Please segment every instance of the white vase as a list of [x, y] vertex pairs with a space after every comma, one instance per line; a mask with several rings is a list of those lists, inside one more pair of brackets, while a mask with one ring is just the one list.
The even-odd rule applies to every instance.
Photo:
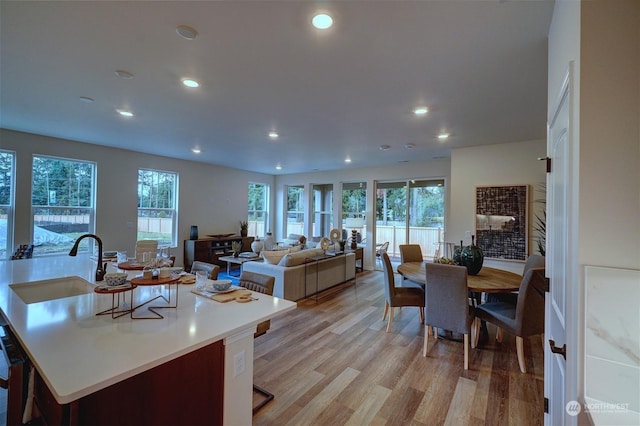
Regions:
[[263, 247], [263, 242], [260, 240], [255, 239], [251, 244], [251, 248], [254, 253], [258, 254], [262, 251]]
[[263, 246], [262, 250], [272, 250], [274, 245], [275, 245], [275, 240], [272, 234], [269, 231], [263, 241]]

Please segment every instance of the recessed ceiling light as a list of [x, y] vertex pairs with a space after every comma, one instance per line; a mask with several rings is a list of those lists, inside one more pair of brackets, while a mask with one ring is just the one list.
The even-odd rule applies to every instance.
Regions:
[[449, 135], [448, 133], [442, 133], [438, 135], [438, 139], [441, 141], [445, 141], [444, 140], [448, 139]]
[[195, 147], [191, 149], [192, 152], [196, 154], [200, 154], [201, 152], [200, 148], [196, 147]]
[[390, 149], [392, 147], [389, 145], [384, 144], [386, 145], [382, 145], [378, 148], [381, 150], [385, 151]]
[[181, 36], [186, 39], [191, 40], [195, 39], [197, 37], [198, 33], [195, 29], [186, 25], [181, 25], [176, 28], [176, 32]]
[[121, 116], [128, 117], [132, 117], [135, 115], [132, 112], [124, 110], [117, 110], [117, 111]]
[[327, 14], [322, 13], [315, 15], [312, 19], [312, 23], [315, 28], [323, 30], [323, 29], [327, 29], [332, 26], [333, 22], [333, 19]]
[[414, 114], [417, 115], [426, 115], [428, 111], [428, 108], [424, 107], [419, 107], [414, 110]]
[[352, 160], [348, 157], [345, 159], [345, 163], [351, 163]]
[[94, 99], [89, 97], [82, 96], [79, 98], [82, 102], [89, 103], [93, 103], [94, 101]]
[[195, 88], [199, 87], [199, 83], [196, 81], [192, 79], [183, 79], [182, 82], [183, 85], [190, 88]]
[[133, 74], [127, 71], [123, 70], [116, 70], [115, 73], [118, 77], [125, 79], [131, 79], [135, 76]]
[[275, 166], [276, 170], [281, 170], [282, 168], [283, 167], [279, 164]]
[[279, 138], [279, 134], [275, 131], [270, 131], [268, 134], [269, 138], [274, 140]]
[[407, 143], [405, 146], [406, 149], [411, 149], [415, 148], [415, 144], [411, 143]]

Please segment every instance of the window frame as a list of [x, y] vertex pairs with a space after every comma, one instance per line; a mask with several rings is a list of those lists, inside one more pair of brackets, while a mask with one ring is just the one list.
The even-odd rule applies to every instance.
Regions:
[[[259, 235], [266, 236], [267, 228], [269, 230], [270, 212], [271, 189], [269, 184], [249, 181], [248, 184], [248, 203], [247, 218], [249, 226], [248, 235], [261, 236]], [[250, 199], [252, 186], [256, 187], [259, 186], [263, 188], [263, 198], [262, 196], [263, 209], [251, 209], [251, 201]], [[252, 215], [257, 215], [262, 214], [264, 220], [260, 221], [251, 219]]]
[[[36, 241], [36, 210], [86, 210], [88, 218], [86, 225], [86, 229], [78, 234], [95, 233], [96, 209], [97, 187], [97, 164], [95, 161], [73, 158], [62, 157], [40, 154], [33, 154], [31, 166], [32, 177], [31, 182], [30, 206], [31, 210], [30, 223], [31, 240], [34, 245], [33, 257], [39, 257], [67, 255], [69, 250], [73, 245], [63, 251], [56, 251], [48, 253], [43, 253]], [[38, 204], [34, 205], [34, 191], [36, 188], [36, 174], [33, 170], [37, 159], [89, 165], [91, 170], [91, 174], [88, 187], [90, 191], [90, 195], [87, 199], [90, 204], [86, 206], [56, 205], [51, 205], [51, 190], [47, 195], [47, 204]], [[94, 239], [86, 239], [79, 245], [79, 253], [93, 252], [95, 243]], [[57, 194], [53, 201], [57, 201]], [[78, 217], [86, 215], [81, 213]]]
[[[158, 241], [158, 247], [167, 248], [173, 248], [177, 247], [177, 242], [178, 232], [177, 228], [178, 218], [178, 202], [179, 180], [179, 173], [174, 171], [161, 170], [142, 167], [138, 168], [137, 189], [137, 211], [136, 234], [137, 240], [149, 239]], [[173, 206], [169, 208], [165, 207], [141, 207], [141, 186], [145, 184], [141, 180], [141, 173], [152, 173], [156, 179], [154, 182], [158, 182], [157, 177], [161, 175], [169, 175], [173, 176], [172, 200]], [[164, 240], [147, 236], [140, 236], [140, 219], [148, 216], [140, 216], [140, 211], [165, 211], [170, 210], [173, 212], [171, 216], [171, 239], [168, 243]]]

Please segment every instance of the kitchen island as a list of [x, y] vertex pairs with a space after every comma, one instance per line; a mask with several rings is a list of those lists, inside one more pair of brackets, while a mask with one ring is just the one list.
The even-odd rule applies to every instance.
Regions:
[[[212, 369], [207, 358], [219, 351], [223, 393], [223, 424], [251, 424], [252, 410], [253, 356], [253, 335], [256, 324], [296, 308], [295, 303], [261, 294], [251, 303], [221, 303], [192, 294], [190, 285], [174, 285], [172, 297], [178, 297], [178, 308], [161, 310], [164, 318], [136, 320], [127, 315], [114, 319], [107, 315], [95, 315], [111, 306], [112, 296], [92, 292], [73, 296], [26, 303], [13, 289], [16, 284], [70, 277], [79, 277], [94, 284], [96, 264], [87, 254], [74, 257], [65, 256], [0, 262], [0, 310], [37, 371], [37, 375], [58, 404], [71, 406], [99, 394], [109, 395], [109, 389], [122, 389], [123, 385], [156, 371], [172, 380], [159, 382], [156, 388], [182, 384], [180, 370], [186, 368], [206, 374]], [[134, 289], [134, 306], [168, 290], [165, 286], [145, 286]], [[137, 399], [141, 401], [140, 409], [154, 409], [141, 403], [146, 395], [127, 394], [104, 402], [117, 411], [123, 400]], [[193, 388], [188, 390], [193, 401], [213, 399], [215, 395], [206, 395], [212, 390]], [[186, 406], [174, 406], [171, 411], [185, 410]], [[164, 393], [171, 397], [172, 389], [164, 389]], [[120, 418], [126, 423], [126, 411]]]

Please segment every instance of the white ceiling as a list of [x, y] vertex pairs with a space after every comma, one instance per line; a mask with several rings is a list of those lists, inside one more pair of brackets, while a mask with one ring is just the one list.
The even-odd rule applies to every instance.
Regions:
[[[546, 0], [518, 1], [361, 1], [345, 0], [332, 2], [294, 1], [1, 1], [0, 125], [4, 128], [267, 173], [279, 174], [384, 165], [449, 156], [452, 148], [546, 138], [547, 35], [554, 2]], [[334, 17], [334, 27], [322, 32], [310, 26], [311, 16], [322, 9]], [[174, 31], [178, 25], [188, 25], [199, 31], [196, 40], [185, 40]], [[180, 82], [187, 76], [198, 80], [202, 87], [188, 90]], [[411, 111], [422, 104], [431, 108], [426, 117], [416, 117]], [[127, 120], [116, 113], [116, 108], [131, 109], [136, 116]], [[443, 130], [452, 134], [448, 142], [440, 143], [435, 136]], [[133, 80], [116, 77], [116, 69], [134, 73]], [[274, 128], [282, 135], [274, 142], [266, 134]], [[190, 151], [195, 145], [203, 150], [198, 156]], [[82, 95], [96, 100], [92, 103], [81, 102]], [[388, 151], [379, 150], [380, 145], [391, 145]]]

